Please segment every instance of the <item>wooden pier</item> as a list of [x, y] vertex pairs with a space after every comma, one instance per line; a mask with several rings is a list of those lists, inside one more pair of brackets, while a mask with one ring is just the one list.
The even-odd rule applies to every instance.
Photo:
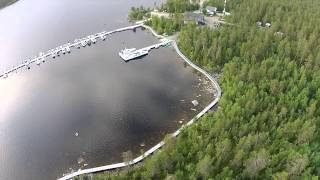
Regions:
[[92, 43], [95, 44], [100, 37], [101, 40], [105, 40], [109, 35], [119, 32], [136, 29], [136, 28], [141, 27], [142, 27], [142, 24], [139, 24], [122, 28], [121, 28], [111, 31], [105, 31], [91, 35], [88, 36], [80, 39], [76, 39], [73, 43], [67, 43], [47, 51], [46, 53], [40, 52], [39, 55], [32, 59], [28, 59], [24, 61], [23, 62], [23, 63], [8, 70], [0, 74], [0, 78], [7, 78], [11, 73], [19, 70], [20, 69], [25, 68], [30, 69], [31, 65], [35, 63], [40, 66], [41, 62], [43, 62], [49, 57], [56, 58], [56, 57], [61, 55], [62, 54], [71, 53], [71, 49], [73, 48], [77, 48], [84, 47], [87, 45]]
[[162, 46], [164, 46], [169, 44], [174, 41], [166, 39], [161, 39], [162, 42], [148, 46], [143, 48], [139, 49], [139, 51], [143, 51], [147, 50], [145, 51], [150, 51], [152, 49], [156, 49]]

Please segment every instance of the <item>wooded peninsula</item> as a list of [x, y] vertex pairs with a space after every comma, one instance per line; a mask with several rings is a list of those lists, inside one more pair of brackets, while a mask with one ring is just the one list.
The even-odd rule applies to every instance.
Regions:
[[[146, 23], [161, 33], [170, 35], [178, 32], [178, 46], [196, 64], [210, 72], [221, 74], [219, 82], [222, 88], [223, 94], [216, 111], [208, 114], [192, 126], [185, 129], [177, 139], [168, 139], [163, 149], [152, 156], [139, 165], [115, 172], [106, 172], [94, 175], [94, 179], [204, 179], [317, 179], [320, 174], [320, 58], [320, 1], [312, 0], [228, 0], [227, 10], [231, 15], [222, 18], [229, 25], [223, 24], [216, 28], [184, 22], [183, 12], [199, 9], [199, 3], [187, 0], [169, 0], [159, 8], [160, 12], [170, 13], [170, 17], [147, 16], [152, 19]], [[142, 8], [132, 8], [131, 18], [142, 19], [149, 11]], [[216, 6], [218, 10], [223, 8], [224, 0], [208, 0], [201, 6]]]

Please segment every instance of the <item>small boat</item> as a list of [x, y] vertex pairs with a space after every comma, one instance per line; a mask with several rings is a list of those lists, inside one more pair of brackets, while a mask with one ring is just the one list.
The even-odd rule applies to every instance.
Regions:
[[66, 50], [69, 54], [71, 51], [70, 47], [68, 46], [67, 45]]
[[31, 62], [30, 59], [28, 59], [24, 61], [25, 63], [25, 65], [29, 71], [30, 68], [30, 66]]
[[87, 44], [86, 41], [82, 40], [84, 41], [81, 41], [81, 44], [84, 48]]
[[135, 49], [137, 48], [126, 48], [121, 51], [119, 52], [126, 53], [131, 53], [137, 50]]
[[102, 39], [104, 41], [106, 38], [106, 36], [102, 34], [99, 35], [100, 39]]
[[91, 35], [90, 39], [94, 45], [96, 42], [96, 41], [95, 37], [92, 37]]
[[6, 72], [3, 76], [4, 79], [8, 78], [8, 74]]
[[26, 64], [27, 67], [30, 63], [30, 60], [28, 59], [23, 62]]

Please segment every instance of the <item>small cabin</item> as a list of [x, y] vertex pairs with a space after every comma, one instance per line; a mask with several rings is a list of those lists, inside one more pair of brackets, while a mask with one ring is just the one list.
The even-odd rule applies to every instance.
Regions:
[[184, 23], [186, 24], [192, 22], [193, 22], [199, 25], [204, 25], [206, 24], [205, 21], [204, 15], [190, 12], [186, 12], [184, 15]]
[[206, 13], [209, 15], [215, 15], [217, 12], [217, 7], [207, 6], [206, 9]]

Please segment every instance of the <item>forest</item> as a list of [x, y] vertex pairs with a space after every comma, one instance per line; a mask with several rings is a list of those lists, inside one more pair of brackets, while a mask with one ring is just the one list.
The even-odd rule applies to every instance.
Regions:
[[[185, 129], [177, 139], [168, 139], [163, 149], [152, 156], [139, 165], [116, 172], [108, 172], [95, 175], [96, 180], [109, 179], [239, 179], [317, 179], [320, 174], [320, 87], [320, 1], [314, 0], [235, 0], [228, 6], [232, 15], [228, 17], [227, 21], [234, 24], [223, 26], [216, 30], [191, 24], [182, 27], [178, 39], [179, 48], [193, 61], [210, 72], [219, 72], [221, 76], [219, 82], [223, 90], [223, 94], [216, 111], [208, 114], [202, 118], [194, 125]], [[272, 27], [257, 26], [258, 21], [264, 24], [268, 21]]]
[[141, 6], [137, 8], [136, 7], [132, 7], [128, 16], [129, 20], [132, 21], [143, 20], [143, 18], [149, 18], [150, 16], [150, 9], [146, 8], [145, 8], [142, 6]]
[[147, 25], [153, 28], [157, 33], [162, 34], [171, 35], [180, 30], [184, 24], [183, 17], [183, 15], [178, 13], [174, 13], [176, 14], [172, 14], [170, 18], [152, 16], [150, 20], [145, 23]]
[[160, 10], [163, 11], [165, 11], [171, 13], [182, 13], [186, 11], [191, 11], [200, 9], [199, 8], [199, 4], [195, 2], [197, 2], [197, 0], [168, 0], [161, 6]]

